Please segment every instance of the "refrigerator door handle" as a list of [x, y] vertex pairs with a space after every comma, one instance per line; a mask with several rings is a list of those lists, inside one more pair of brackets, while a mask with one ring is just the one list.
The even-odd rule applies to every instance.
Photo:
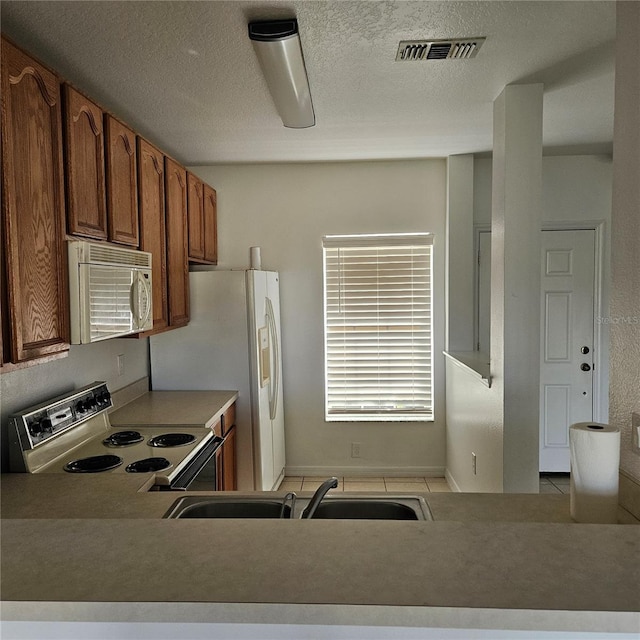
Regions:
[[269, 400], [270, 416], [272, 420], [276, 418], [279, 391], [280, 365], [278, 338], [273, 307], [270, 299], [266, 297], [266, 314], [271, 340], [271, 348], [272, 356], [271, 361], [275, 370], [271, 376]]

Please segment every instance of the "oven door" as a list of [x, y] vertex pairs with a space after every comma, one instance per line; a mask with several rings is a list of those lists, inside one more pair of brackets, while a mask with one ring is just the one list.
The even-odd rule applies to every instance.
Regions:
[[169, 486], [163, 486], [160, 490], [196, 490], [215, 491], [219, 489], [217, 481], [217, 472], [218, 452], [224, 441], [222, 437], [214, 436], [189, 462], [171, 482]]

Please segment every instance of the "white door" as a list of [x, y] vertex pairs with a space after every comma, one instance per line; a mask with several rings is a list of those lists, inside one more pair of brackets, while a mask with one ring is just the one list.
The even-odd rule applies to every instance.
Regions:
[[568, 472], [570, 468], [568, 428], [572, 423], [593, 420], [594, 314], [595, 230], [554, 230], [542, 232], [541, 299], [541, 359], [540, 384], [540, 471]]

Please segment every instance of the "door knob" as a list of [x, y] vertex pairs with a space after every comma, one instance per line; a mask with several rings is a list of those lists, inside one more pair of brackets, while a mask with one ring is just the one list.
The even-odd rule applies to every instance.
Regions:
[[585, 372], [587, 372], [591, 370], [591, 366], [590, 365], [586, 363], [582, 363], [580, 366], [580, 369]]

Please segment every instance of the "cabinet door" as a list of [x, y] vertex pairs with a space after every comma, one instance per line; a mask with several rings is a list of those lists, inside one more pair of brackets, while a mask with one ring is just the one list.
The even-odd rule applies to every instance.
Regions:
[[215, 452], [215, 469], [216, 475], [215, 486], [217, 491], [225, 491], [224, 482], [224, 444]]
[[106, 170], [107, 211], [108, 217], [108, 235], [111, 242], [138, 247], [139, 243], [137, 168], [136, 144], [134, 131], [110, 115], [105, 115]]
[[5, 243], [2, 225], [0, 223], [0, 371], [6, 360], [4, 348], [8, 345], [8, 341], [5, 336], [8, 334], [8, 319], [5, 295], [5, 290], [4, 251]]
[[222, 490], [227, 491], [233, 491], [237, 489], [236, 456], [236, 427], [233, 427], [228, 433], [222, 448], [223, 451], [222, 456], [223, 463], [222, 468]]
[[206, 184], [203, 187], [204, 212], [203, 216], [204, 220], [204, 260], [209, 263], [213, 264], [217, 264], [217, 195], [215, 189]]
[[222, 417], [222, 430], [223, 436], [227, 434], [235, 424], [236, 406], [234, 402], [224, 413]]
[[65, 103], [65, 166], [67, 182], [67, 212], [68, 230], [69, 234], [103, 240], [107, 239], [107, 224], [105, 186], [105, 167], [103, 117], [102, 110], [94, 103], [65, 83], [64, 87]]
[[2, 150], [4, 251], [10, 336], [10, 360], [16, 363], [68, 350], [67, 250], [64, 240], [64, 202], [60, 82], [56, 75], [35, 61], [3, 38], [1, 70], [2, 96]]
[[164, 156], [158, 149], [142, 138], [138, 138], [138, 174], [139, 196], [140, 232], [140, 249], [152, 253], [152, 266], [153, 324], [153, 332], [166, 328], [168, 323], [165, 210], [164, 173]]
[[203, 183], [199, 178], [188, 172], [188, 226], [189, 250], [188, 248], [189, 259], [200, 261], [204, 260], [205, 253], [204, 214], [203, 187]]
[[169, 325], [173, 327], [185, 326], [189, 320], [189, 291], [187, 233], [187, 179], [186, 170], [171, 158], [165, 158], [165, 165], [166, 176], [165, 180], [167, 243], [168, 301], [169, 319]]

